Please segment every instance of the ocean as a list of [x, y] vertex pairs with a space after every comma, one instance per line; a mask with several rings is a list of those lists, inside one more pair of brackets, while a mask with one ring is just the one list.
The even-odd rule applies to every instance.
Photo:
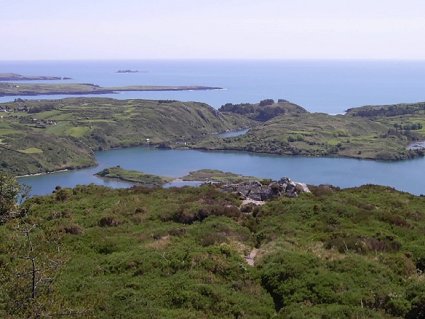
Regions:
[[[210, 91], [161, 92], [124, 92], [104, 96], [122, 99], [173, 99], [185, 101], [198, 101], [207, 103], [216, 108], [226, 103], [256, 102], [266, 98], [282, 98], [298, 104], [313, 112], [322, 112], [331, 114], [342, 113], [348, 108], [365, 105], [402, 103], [425, 101], [425, 61], [323, 61], [281, 60], [261, 61], [251, 60], [247, 61], [219, 60], [140, 60], [136, 61], [32, 61], [0, 62], [0, 73], [13, 72], [25, 75], [47, 75], [73, 78], [69, 82], [90, 83], [106, 86], [147, 85], [201, 85], [222, 87], [224, 90]], [[34, 99], [53, 99], [65, 96], [50, 96], [24, 97]], [[116, 73], [124, 69], [139, 70], [139, 73]], [[0, 101], [12, 101], [16, 97], [2, 97]]]

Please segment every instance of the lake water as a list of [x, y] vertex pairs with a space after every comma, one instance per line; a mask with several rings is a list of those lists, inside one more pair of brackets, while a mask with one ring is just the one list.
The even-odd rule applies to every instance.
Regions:
[[[47, 75], [72, 77], [68, 82], [94, 83], [103, 86], [147, 85], [199, 85], [223, 87], [225, 90], [207, 91], [163, 92], [125, 92], [103, 96], [121, 99], [137, 98], [148, 99], [170, 99], [205, 102], [217, 108], [226, 103], [255, 102], [267, 98], [283, 98], [303, 106], [312, 112], [343, 113], [347, 108], [362, 105], [425, 101], [425, 61], [218, 61], [99, 61], [0, 62], [0, 73], [13, 72], [25, 75]], [[125, 187], [129, 184], [108, 180], [102, 180], [92, 175], [103, 168], [118, 165], [128, 169], [136, 169], [149, 173], [179, 177], [194, 169], [213, 168], [249, 175], [273, 178], [288, 176], [296, 180], [314, 184], [325, 183], [346, 187], [370, 183], [387, 185], [417, 194], [425, 193], [425, 159], [392, 163], [348, 159], [284, 157], [230, 152], [209, 152], [134, 148], [97, 153], [99, 167], [20, 179], [25, 183], [32, 185], [35, 194], [49, 194], [56, 185], [68, 187], [80, 184], [94, 183], [115, 187]], [[115, 73], [123, 68], [144, 71], [139, 73]], [[35, 97], [22, 97], [27, 99], [62, 98], [66, 96], [39, 96]], [[17, 97], [2, 97], [0, 102], [10, 101]]]
[[425, 159], [397, 162], [380, 162], [364, 160], [337, 158], [320, 158], [288, 157], [247, 153], [243, 152], [217, 152], [190, 150], [164, 150], [142, 147], [106, 151], [97, 153], [98, 167], [73, 171], [55, 173], [41, 176], [28, 177], [19, 179], [23, 183], [32, 186], [34, 194], [46, 194], [51, 193], [55, 186], [72, 187], [78, 184], [85, 184], [92, 183], [114, 187], [128, 187], [128, 183], [98, 178], [93, 174], [105, 168], [118, 165], [124, 168], [138, 170], [148, 173], [173, 177], [181, 177], [194, 170], [206, 168], [224, 170], [246, 175], [276, 179], [287, 176], [297, 181], [315, 184], [327, 183], [343, 187], [357, 186], [370, 183], [385, 185], [390, 185], [398, 189], [416, 194], [425, 193]]
[[[65, 76], [73, 78], [68, 82], [92, 83], [104, 86], [147, 85], [201, 85], [222, 87], [226, 90], [210, 91], [174, 92], [124, 92], [104, 96], [122, 99], [135, 98], [160, 99], [173, 99], [185, 101], [203, 101], [217, 108], [226, 103], [255, 102], [267, 98], [283, 98], [303, 106], [312, 112], [341, 113], [350, 107], [362, 105], [425, 101], [425, 61], [380, 61], [240, 61], [107, 61], [5, 62], [0, 62], [0, 73], [13, 72], [25, 75], [42, 75]], [[146, 71], [138, 73], [116, 73], [116, 70], [127, 69]], [[41, 96], [37, 97], [24, 97], [29, 99], [54, 98], [61, 98], [65, 96]], [[13, 101], [14, 97], [2, 97], [0, 101]]]

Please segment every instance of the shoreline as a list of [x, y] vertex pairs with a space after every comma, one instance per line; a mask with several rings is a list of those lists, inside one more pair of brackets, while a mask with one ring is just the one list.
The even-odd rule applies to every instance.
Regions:
[[[22, 178], [27, 177], [40, 176], [52, 174], [56, 173], [67, 172], [78, 169], [79, 168], [71, 169], [65, 168], [67, 169], [60, 169], [56, 171], [51, 171], [44, 173], [36, 173], [32, 174], [20, 175], [16, 176], [16, 178]], [[88, 167], [90, 167], [89, 165]]]

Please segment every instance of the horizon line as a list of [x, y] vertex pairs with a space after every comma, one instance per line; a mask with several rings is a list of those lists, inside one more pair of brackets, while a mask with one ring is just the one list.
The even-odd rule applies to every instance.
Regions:
[[260, 61], [264, 62], [271, 61], [363, 61], [368, 62], [366, 61], [378, 62], [383, 61], [414, 62], [425, 61], [425, 58], [416, 58], [412, 59], [408, 58], [125, 58], [121, 59], [107, 58], [86, 58], [64, 59], [58, 59], [54, 58], [50, 59], [0, 59], [0, 62], [49, 62], [69, 62], [73, 61], [78, 62], [101, 62], [124, 61]]

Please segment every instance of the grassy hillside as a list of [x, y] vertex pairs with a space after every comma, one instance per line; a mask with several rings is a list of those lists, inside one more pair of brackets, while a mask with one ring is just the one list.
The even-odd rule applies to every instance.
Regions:
[[249, 125], [249, 120], [237, 115], [225, 115], [202, 103], [191, 102], [187, 103], [170, 101], [128, 100], [72, 98], [52, 101], [21, 101], [0, 104], [0, 108], [9, 112], [1, 112], [0, 125], [0, 164], [2, 169], [17, 174], [37, 173], [61, 168], [86, 166], [94, 163], [92, 150], [98, 150], [139, 145], [154, 145], [165, 144], [184, 145], [188, 142], [216, 133]]
[[[339, 115], [333, 116], [320, 113], [292, 112], [283, 113], [257, 125], [247, 135], [229, 139], [211, 138], [198, 143], [195, 147], [211, 149], [223, 149], [242, 150], [289, 155], [318, 156], [340, 156], [380, 160], [397, 160], [406, 159], [418, 156], [423, 156], [424, 152], [420, 150], [413, 151], [408, 149], [408, 145], [414, 141], [425, 139], [425, 113], [420, 106], [405, 105], [386, 107], [388, 109], [396, 108], [397, 112], [392, 113], [383, 111], [371, 112], [371, 108], [375, 110], [382, 107], [365, 107], [358, 110], [352, 109], [345, 115]], [[392, 116], [392, 114], [403, 113], [405, 114]], [[412, 113], [412, 109], [418, 111]]]
[[[248, 212], [239, 210], [240, 200], [232, 195], [220, 192], [212, 186], [176, 189], [143, 189], [113, 190], [92, 185], [58, 190], [50, 196], [34, 198], [25, 204], [30, 209], [27, 217], [14, 218], [0, 226], [0, 317], [9, 318], [41, 317], [110, 318], [416, 318], [425, 317], [425, 245], [423, 233], [425, 228], [425, 199], [382, 187], [372, 186], [341, 190], [325, 187], [311, 187], [313, 193], [294, 198], [280, 198]], [[36, 282], [35, 298], [31, 298], [31, 258], [36, 258]]]
[[412, 114], [424, 114], [425, 110], [425, 102], [415, 103], [408, 104], [406, 103], [390, 105], [370, 105], [361, 107], [353, 108], [348, 109], [346, 113], [351, 116], [356, 116], [372, 118], [381, 117], [389, 117]]

